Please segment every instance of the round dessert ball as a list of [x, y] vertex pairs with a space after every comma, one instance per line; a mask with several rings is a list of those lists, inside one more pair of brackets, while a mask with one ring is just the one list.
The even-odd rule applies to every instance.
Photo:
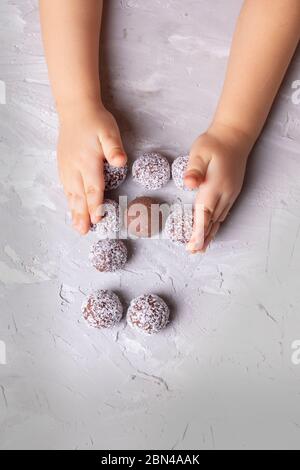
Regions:
[[104, 328], [110, 328], [116, 325], [121, 321], [123, 313], [123, 308], [121, 303], [118, 297], [114, 292], [106, 290], [98, 290], [90, 295], [84, 303], [82, 307], [82, 312], [85, 319], [92, 327], [101, 329]]
[[190, 240], [192, 236], [194, 219], [193, 214], [193, 210], [191, 207], [177, 206], [171, 213], [167, 219], [165, 226], [165, 233], [168, 239], [178, 245], [186, 245]]
[[104, 163], [104, 170], [105, 190], [108, 190], [106, 191], [117, 189], [125, 180], [128, 172], [128, 168], [127, 165], [124, 167], [119, 167], [121, 168], [111, 166], [106, 160]]
[[124, 243], [120, 240], [100, 240], [92, 246], [90, 254], [90, 260], [92, 264], [98, 271], [103, 272], [114, 272], [123, 269], [127, 261], [127, 249]]
[[119, 205], [117, 202], [110, 199], [105, 199], [102, 206], [102, 210], [101, 214], [103, 218], [98, 224], [93, 224], [91, 227], [91, 231], [96, 232], [100, 238], [108, 238], [113, 235], [119, 232], [120, 228], [120, 216], [119, 211], [120, 213]]
[[168, 161], [165, 157], [158, 153], [153, 152], [151, 153], [146, 153], [139, 158], [134, 162], [132, 172], [134, 181], [135, 181], [143, 187], [149, 190], [156, 190], [161, 188], [166, 185], [170, 178], [170, 166]]
[[184, 183], [184, 176], [188, 166], [189, 157], [187, 156], [180, 156], [173, 162], [172, 167], [172, 177], [177, 188], [187, 191], [192, 191], [191, 189], [186, 187]]
[[125, 214], [125, 225], [128, 231], [128, 234], [137, 238], [150, 238], [160, 232], [162, 228], [162, 214], [160, 210], [160, 203], [156, 199], [148, 197], [139, 197], [130, 202], [130, 203]]
[[152, 294], [148, 295], [143, 295], [131, 301], [127, 314], [127, 320], [130, 326], [146, 334], [150, 335], [155, 334], [166, 327], [169, 321], [170, 311], [167, 305], [159, 296]]

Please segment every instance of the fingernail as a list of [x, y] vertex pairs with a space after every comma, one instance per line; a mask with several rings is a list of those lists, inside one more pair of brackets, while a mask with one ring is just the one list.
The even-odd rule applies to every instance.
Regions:
[[91, 214], [91, 219], [94, 224], [96, 224], [100, 222], [104, 216], [105, 214], [105, 205], [104, 203], [100, 205], [94, 210], [93, 214]]
[[184, 177], [192, 177], [199, 178], [201, 177], [201, 173], [199, 171], [195, 170], [188, 170], [184, 175]]
[[203, 247], [203, 243], [199, 243], [201, 242], [195, 240], [191, 240], [188, 244], [187, 246], [187, 250], [192, 252], [196, 251], [201, 251], [201, 250]]
[[115, 161], [119, 159], [119, 157], [118, 156], [114, 156], [112, 157], [111, 157], [110, 161], [112, 166], [114, 166], [114, 162], [117, 162]]
[[187, 183], [193, 186], [196, 185], [200, 185], [201, 179], [202, 181], [202, 177], [201, 173], [196, 170], [191, 170], [185, 173], [187, 174], [184, 175], [184, 179], [185, 183]]
[[123, 154], [118, 154], [120, 155], [115, 155], [112, 159], [113, 164], [115, 161], [115, 163], [119, 168], [120, 164], [122, 167], [125, 163], [124, 160], [126, 160], [126, 156]]
[[91, 216], [91, 223], [96, 225], [97, 224], [98, 224], [100, 217], [97, 215], [95, 214]]

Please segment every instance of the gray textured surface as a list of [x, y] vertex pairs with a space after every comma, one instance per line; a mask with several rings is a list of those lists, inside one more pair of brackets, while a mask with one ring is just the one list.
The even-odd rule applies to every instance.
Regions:
[[[206, 256], [192, 258], [166, 242], [132, 242], [132, 257], [125, 274], [99, 275], [88, 266], [87, 255], [92, 238], [82, 239], [70, 230], [65, 201], [57, 179], [55, 157], [57, 126], [41, 44], [36, 1], [2, 1], [0, 7], [0, 77], [7, 85], [7, 105], [0, 105], [0, 338], [7, 344], [7, 366], [0, 366], [0, 448], [69, 448], [162, 448], [300, 448], [300, 368], [291, 364], [291, 342], [300, 338], [300, 302], [299, 279], [300, 257], [300, 203], [299, 172], [300, 107], [291, 103], [292, 82], [300, 77], [300, 59], [297, 55], [279, 97], [266, 130], [251, 159], [245, 189], [236, 209]], [[205, 129], [213, 112], [221, 88], [232, 33], [241, 1], [199, 0], [112, 0], [106, 2], [103, 59], [105, 94], [120, 123], [126, 146], [132, 158], [141, 150], [154, 148], [163, 151], [172, 158], [187, 150], [196, 136]], [[147, 289], [163, 296], [172, 305], [174, 320], [169, 330], [155, 338], [139, 337], [123, 325], [119, 329], [103, 333], [89, 329], [81, 318], [80, 308], [85, 293], [94, 287], [111, 288], [120, 293], [126, 302]], [[171, 183], [159, 195], [170, 202], [181, 195]], [[123, 190], [132, 197], [142, 193], [129, 179]]]

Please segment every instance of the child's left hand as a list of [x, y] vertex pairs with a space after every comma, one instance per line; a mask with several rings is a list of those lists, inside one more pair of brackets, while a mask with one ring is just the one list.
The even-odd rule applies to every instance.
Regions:
[[216, 235], [222, 222], [224, 222], [230, 210], [240, 193], [243, 184], [248, 156], [252, 146], [251, 139], [237, 129], [226, 126], [214, 124], [208, 131], [197, 139], [191, 150], [188, 169], [185, 175], [185, 185], [192, 189], [199, 188], [195, 205], [195, 218], [193, 234], [187, 248], [191, 253], [204, 252]]

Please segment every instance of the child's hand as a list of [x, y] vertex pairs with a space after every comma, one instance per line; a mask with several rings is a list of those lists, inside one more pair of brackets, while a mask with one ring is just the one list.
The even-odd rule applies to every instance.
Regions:
[[78, 105], [74, 108], [70, 108], [65, 112], [60, 113], [60, 132], [58, 144], [58, 163], [60, 176], [72, 215], [73, 227], [83, 235], [89, 231], [91, 223], [95, 224], [101, 220], [100, 213], [100, 208], [103, 201], [104, 187], [103, 165], [105, 158], [113, 167], [125, 166], [127, 158], [122, 143], [118, 126], [113, 116], [101, 105], [94, 104], [85, 106]]
[[217, 233], [222, 222], [224, 222], [232, 206], [240, 193], [243, 183], [248, 156], [252, 146], [251, 139], [240, 131], [226, 126], [214, 124], [207, 132], [199, 137], [194, 144], [191, 151], [188, 169], [185, 176], [185, 183], [187, 187], [194, 189], [199, 187], [195, 207], [195, 221], [193, 235], [187, 249], [193, 253], [205, 251]]

